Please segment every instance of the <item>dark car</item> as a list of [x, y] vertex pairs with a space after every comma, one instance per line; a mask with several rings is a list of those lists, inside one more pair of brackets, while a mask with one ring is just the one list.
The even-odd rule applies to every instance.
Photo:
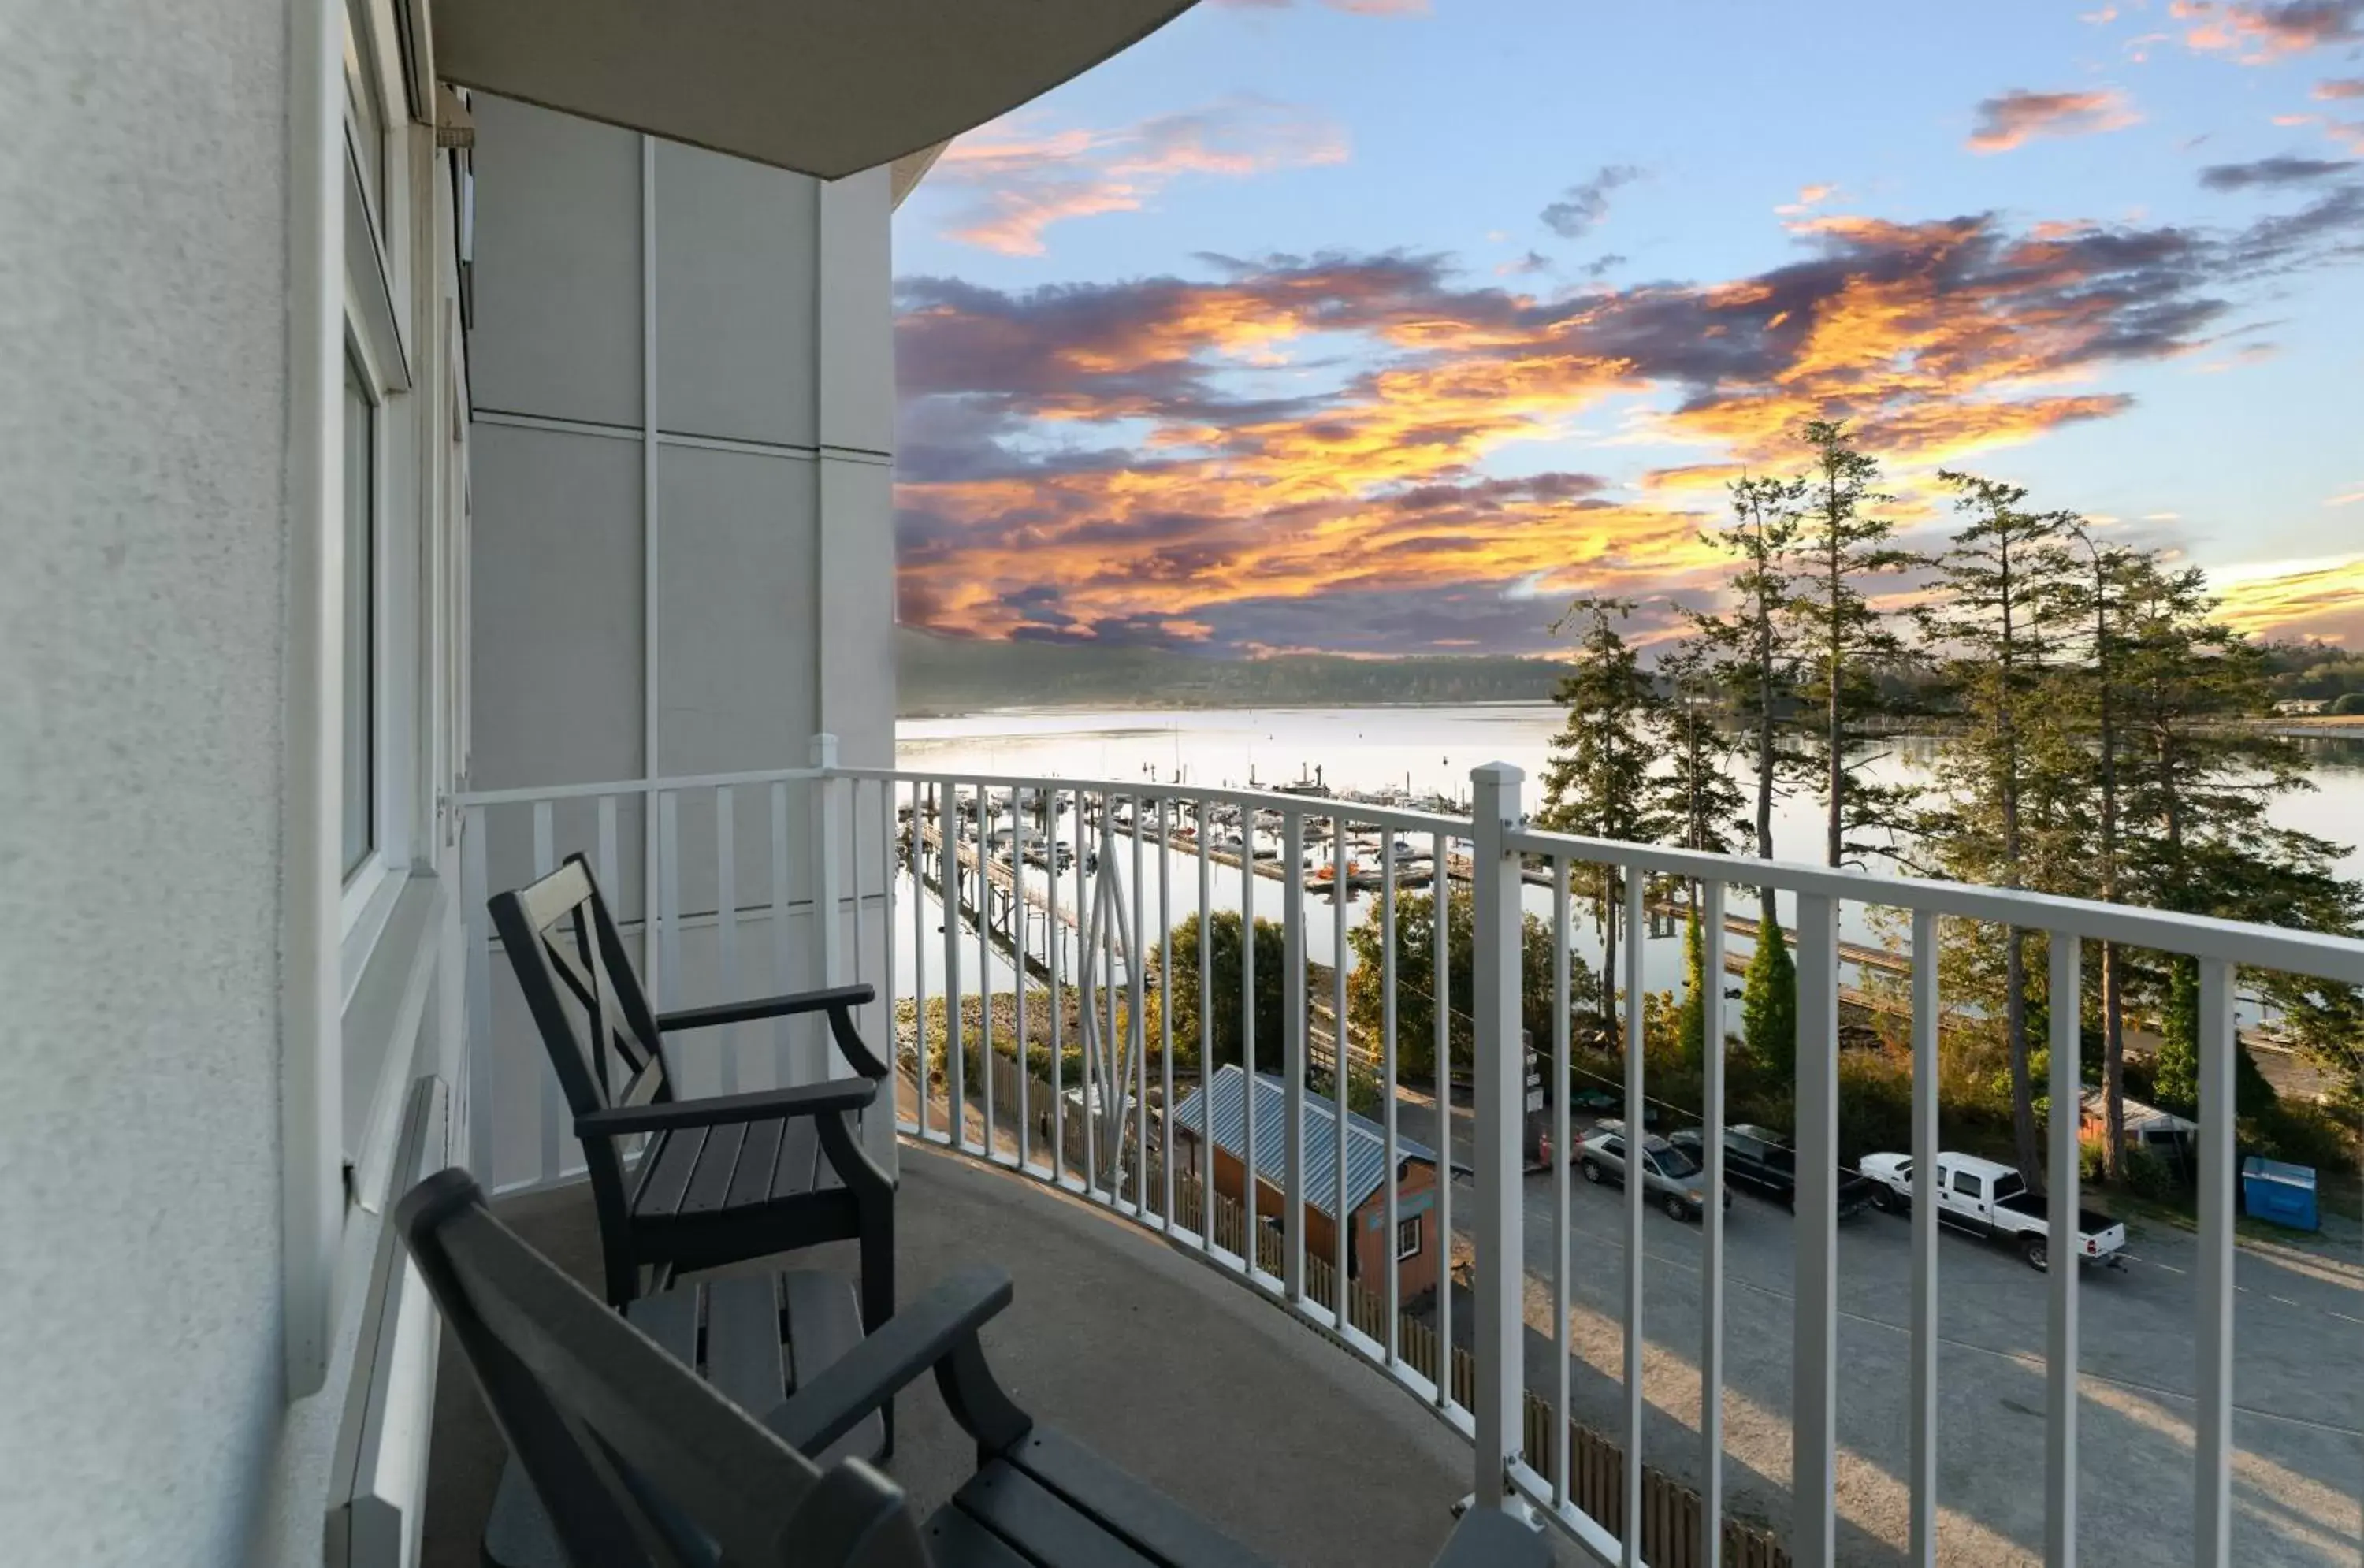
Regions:
[[[1775, 1130], [1750, 1124], [1737, 1124], [1724, 1130], [1724, 1176], [1728, 1184], [1749, 1188], [1794, 1209], [1796, 1200], [1795, 1152]], [[1878, 1184], [1843, 1165], [1838, 1172], [1837, 1213], [1843, 1219], [1859, 1212], [1873, 1202]], [[1702, 1129], [1692, 1128], [1672, 1133], [1667, 1140], [1703, 1164]]]

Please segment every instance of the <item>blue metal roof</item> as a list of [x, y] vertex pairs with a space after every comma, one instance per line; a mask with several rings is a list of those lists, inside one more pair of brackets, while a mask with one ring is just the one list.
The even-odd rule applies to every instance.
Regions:
[[[1305, 1201], [1319, 1212], [1335, 1218], [1337, 1180], [1336, 1108], [1330, 1099], [1309, 1090], [1303, 1103]], [[1286, 1185], [1286, 1085], [1280, 1077], [1259, 1073], [1254, 1078], [1255, 1174], [1277, 1188]], [[1380, 1188], [1386, 1174], [1385, 1128], [1349, 1110], [1347, 1116], [1346, 1209], [1350, 1214]], [[1204, 1093], [1213, 1100], [1214, 1146], [1244, 1160], [1246, 1137], [1243, 1109], [1245, 1076], [1236, 1063], [1221, 1066]], [[1174, 1107], [1171, 1122], [1176, 1130], [1199, 1135], [1205, 1118], [1201, 1091], [1194, 1090]], [[1398, 1156], [1435, 1164], [1437, 1156], [1428, 1147], [1398, 1134]]]

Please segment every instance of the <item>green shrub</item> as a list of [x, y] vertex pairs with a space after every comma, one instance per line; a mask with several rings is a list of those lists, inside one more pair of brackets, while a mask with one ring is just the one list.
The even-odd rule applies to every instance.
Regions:
[[2124, 1151], [2123, 1180], [2126, 1189], [2137, 1196], [2152, 1202], [2167, 1203], [2180, 1199], [2186, 1191], [2183, 1178], [2175, 1162], [2158, 1148], [2138, 1144]]
[[2364, 716], [2364, 692], [2350, 692], [2340, 696], [2334, 702], [2329, 710], [2334, 715], [2345, 717]]
[[1796, 1055], [1797, 1007], [1795, 968], [1785, 939], [1777, 928], [1760, 936], [1746, 974], [1743, 1006], [1744, 1030], [1749, 1054], [1768, 1070], [1786, 1077], [1794, 1070]]

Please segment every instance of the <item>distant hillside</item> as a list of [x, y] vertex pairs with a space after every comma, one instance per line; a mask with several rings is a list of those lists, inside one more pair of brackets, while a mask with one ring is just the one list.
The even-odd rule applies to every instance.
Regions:
[[898, 628], [898, 709], [904, 716], [918, 717], [1006, 706], [1069, 706], [1219, 707], [1526, 701], [1547, 700], [1563, 667], [1549, 659], [1501, 656], [1443, 656], [1372, 660], [1327, 655], [1290, 655], [1248, 660], [1221, 660], [1149, 649], [959, 639]]

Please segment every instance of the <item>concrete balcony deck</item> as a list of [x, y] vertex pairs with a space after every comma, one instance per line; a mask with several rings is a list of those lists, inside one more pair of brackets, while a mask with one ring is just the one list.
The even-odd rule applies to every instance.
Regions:
[[[1139, 1229], [1031, 1183], [940, 1152], [904, 1146], [898, 1210], [898, 1273], [907, 1295], [960, 1266], [987, 1262], [1008, 1269], [1016, 1301], [986, 1332], [994, 1369], [1025, 1407], [1191, 1507], [1275, 1562], [1298, 1564], [1425, 1564], [1450, 1530], [1449, 1505], [1469, 1490], [1469, 1447], [1382, 1377], [1247, 1290]], [[476, 1568], [478, 1540], [505, 1451], [459, 1356], [446, 1353], [439, 1375], [423, 1568]], [[931, 1381], [902, 1397], [897, 1454], [888, 1468], [924, 1512], [945, 1499], [974, 1469], [974, 1450], [948, 1418]], [[598, 1252], [588, 1188], [579, 1184], [506, 1201], [500, 1212], [518, 1231], [585, 1282], [596, 1281]], [[851, 1243], [799, 1254], [853, 1273]]]

